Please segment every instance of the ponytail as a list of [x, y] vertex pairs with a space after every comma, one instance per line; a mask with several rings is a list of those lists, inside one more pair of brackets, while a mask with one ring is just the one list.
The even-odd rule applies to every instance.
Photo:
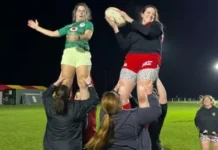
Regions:
[[63, 114], [65, 109], [65, 105], [63, 99], [62, 101], [61, 97], [57, 96], [54, 98], [54, 108], [56, 113], [59, 114]]
[[103, 149], [111, 143], [113, 141], [111, 141], [113, 136], [113, 132], [114, 128], [112, 116], [108, 115], [110, 114], [105, 114], [102, 121], [99, 129], [96, 133], [89, 141], [85, 146], [85, 149], [90, 150], [98, 150]]
[[70, 89], [65, 85], [60, 85], [62, 86], [58, 87], [58, 90], [57, 88], [56, 94], [54, 98], [54, 109], [57, 114], [63, 114], [67, 113], [68, 103], [68, 102], [70, 95]]
[[120, 97], [114, 92], [110, 91], [105, 93], [104, 94], [101, 101], [101, 107], [104, 112], [106, 112], [102, 120], [98, 132], [97, 130], [94, 136], [93, 136], [85, 146], [84, 148], [88, 150], [96, 150], [107, 149], [108, 146], [109, 148], [112, 143], [113, 145], [114, 139], [113, 140], [114, 134], [114, 125], [113, 121], [117, 113], [122, 110], [122, 104], [120, 100]]

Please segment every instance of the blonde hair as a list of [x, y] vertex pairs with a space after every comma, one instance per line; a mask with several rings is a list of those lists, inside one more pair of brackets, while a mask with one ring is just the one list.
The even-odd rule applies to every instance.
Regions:
[[[140, 12], [140, 17], [142, 13], [143, 14], [147, 9], [148, 8], [153, 8], [155, 11], [155, 15], [154, 20], [158, 22], [160, 22], [159, 17], [158, 11], [156, 7], [152, 5], [146, 5]], [[141, 21], [142, 23], [142, 18]]]
[[79, 6], [83, 6], [85, 8], [86, 14], [85, 20], [88, 21], [92, 19], [91, 12], [91, 11], [87, 4], [85, 3], [80, 3], [76, 4], [76, 5], [73, 10], [72, 13], [73, 17], [72, 21], [75, 22], [76, 22], [76, 12]]
[[200, 95], [199, 98], [200, 98], [200, 102], [201, 106], [204, 106], [204, 102], [205, 98], [209, 98], [211, 101], [213, 106], [214, 106], [216, 105], [216, 101], [215, 101], [214, 97], [210, 96], [212, 95]]
[[114, 124], [113, 122], [115, 113], [116, 114], [123, 109], [122, 108], [122, 107], [120, 99], [118, 95], [114, 92], [105, 92], [103, 96], [101, 102], [101, 106], [105, 113], [106, 113], [104, 116], [102, 121], [98, 132], [91, 138], [87, 144], [86, 144], [84, 149], [91, 150], [98, 150], [103, 149], [113, 143], [114, 128]]

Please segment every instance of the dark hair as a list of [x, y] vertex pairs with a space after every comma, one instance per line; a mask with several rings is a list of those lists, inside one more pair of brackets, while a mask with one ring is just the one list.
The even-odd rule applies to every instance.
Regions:
[[68, 101], [70, 97], [70, 89], [69, 87], [65, 85], [60, 85], [62, 86], [57, 87], [54, 99], [54, 108], [56, 113], [59, 114], [65, 114], [67, 113]]
[[[145, 12], [147, 8], [153, 8], [155, 11], [155, 16], [154, 20], [160, 23], [162, 27], [163, 30], [164, 26], [160, 20], [159, 21], [159, 16], [158, 9], [153, 5], [147, 5], [144, 7], [143, 8], [140, 12], [140, 17], [141, 19], [141, 14]], [[141, 20], [142, 22], [142, 19]]]
[[159, 20], [159, 16], [158, 11], [156, 7], [152, 5], [147, 5], [140, 11], [140, 15], [145, 12], [147, 8], [153, 8], [155, 11], [155, 16], [154, 20], [160, 22]]
[[[143, 20], [141, 17], [141, 13], [142, 15], [146, 10], [148, 8], [153, 8], [155, 11], [155, 16], [154, 20], [160, 23], [161, 27], [162, 32], [163, 31], [165, 27], [161, 22], [159, 19], [159, 15], [158, 10], [154, 5], [146, 5], [140, 12], [140, 20], [142, 24]], [[164, 38], [164, 32], [161, 36], [161, 44], [163, 42]]]

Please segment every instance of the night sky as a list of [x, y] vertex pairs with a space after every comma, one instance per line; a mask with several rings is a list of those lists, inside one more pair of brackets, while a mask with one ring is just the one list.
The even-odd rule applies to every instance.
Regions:
[[[39, 0], [35, 1], [31, 0], [25, 0], [21, 1], [9, 1], [1, 5], [6, 9], [2, 14], [1, 23], [3, 35], [1, 37], [1, 73], [0, 84], [38, 85], [43, 85], [47, 86], [53, 82], [58, 78], [60, 71], [60, 63], [62, 54], [64, 47], [65, 38], [53, 38], [47, 37], [31, 29], [27, 25], [28, 19], [38, 19], [39, 25], [47, 29], [56, 30], [70, 23], [72, 19], [72, 10], [77, 2], [86, 2], [91, 9], [93, 18], [92, 20], [95, 29], [94, 34], [90, 42], [93, 66], [92, 73], [97, 90], [100, 93], [112, 89], [118, 80], [120, 69], [123, 63], [126, 52], [121, 52], [115, 39], [113, 31], [104, 19], [104, 12], [107, 7], [114, 6], [126, 11], [129, 15], [135, 19], [139, 18], [138, 14], [142, 7], [148, 4], [153, 4], [158, 8], [161, 22], [165, 25], [165, 40], [163, 46], [163, 63], [160, 73], [160, 78], [163, 82], [166, 88], [169, 97], [181, 96], [190, 97], [196, 97], [201, 94], [210, 94], [218, 98], [218, 69], [216, 72], [213, 67], [218, 59], [218, 11], [217, 13], [218, 0], [201, 1], [197, 0], [131, 0], [117, 0], [113, 2], [112, 0], [89, 0], [85, 1], [67, 0]], [[125, 27], [121, 30], [125, 34], [129, 29]]]

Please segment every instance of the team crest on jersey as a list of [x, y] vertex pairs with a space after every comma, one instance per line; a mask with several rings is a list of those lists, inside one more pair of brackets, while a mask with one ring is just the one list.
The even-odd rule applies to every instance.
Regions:
[[214, 116], [217, 114], [214, 112], [211, 114]]
[[80, 27], [84, 27], [85, 25], [85, 23], [80, 23]]
[[71, 30], [69, 31], [77, 31], [77, 27], [73, 27], [69, 29]]

